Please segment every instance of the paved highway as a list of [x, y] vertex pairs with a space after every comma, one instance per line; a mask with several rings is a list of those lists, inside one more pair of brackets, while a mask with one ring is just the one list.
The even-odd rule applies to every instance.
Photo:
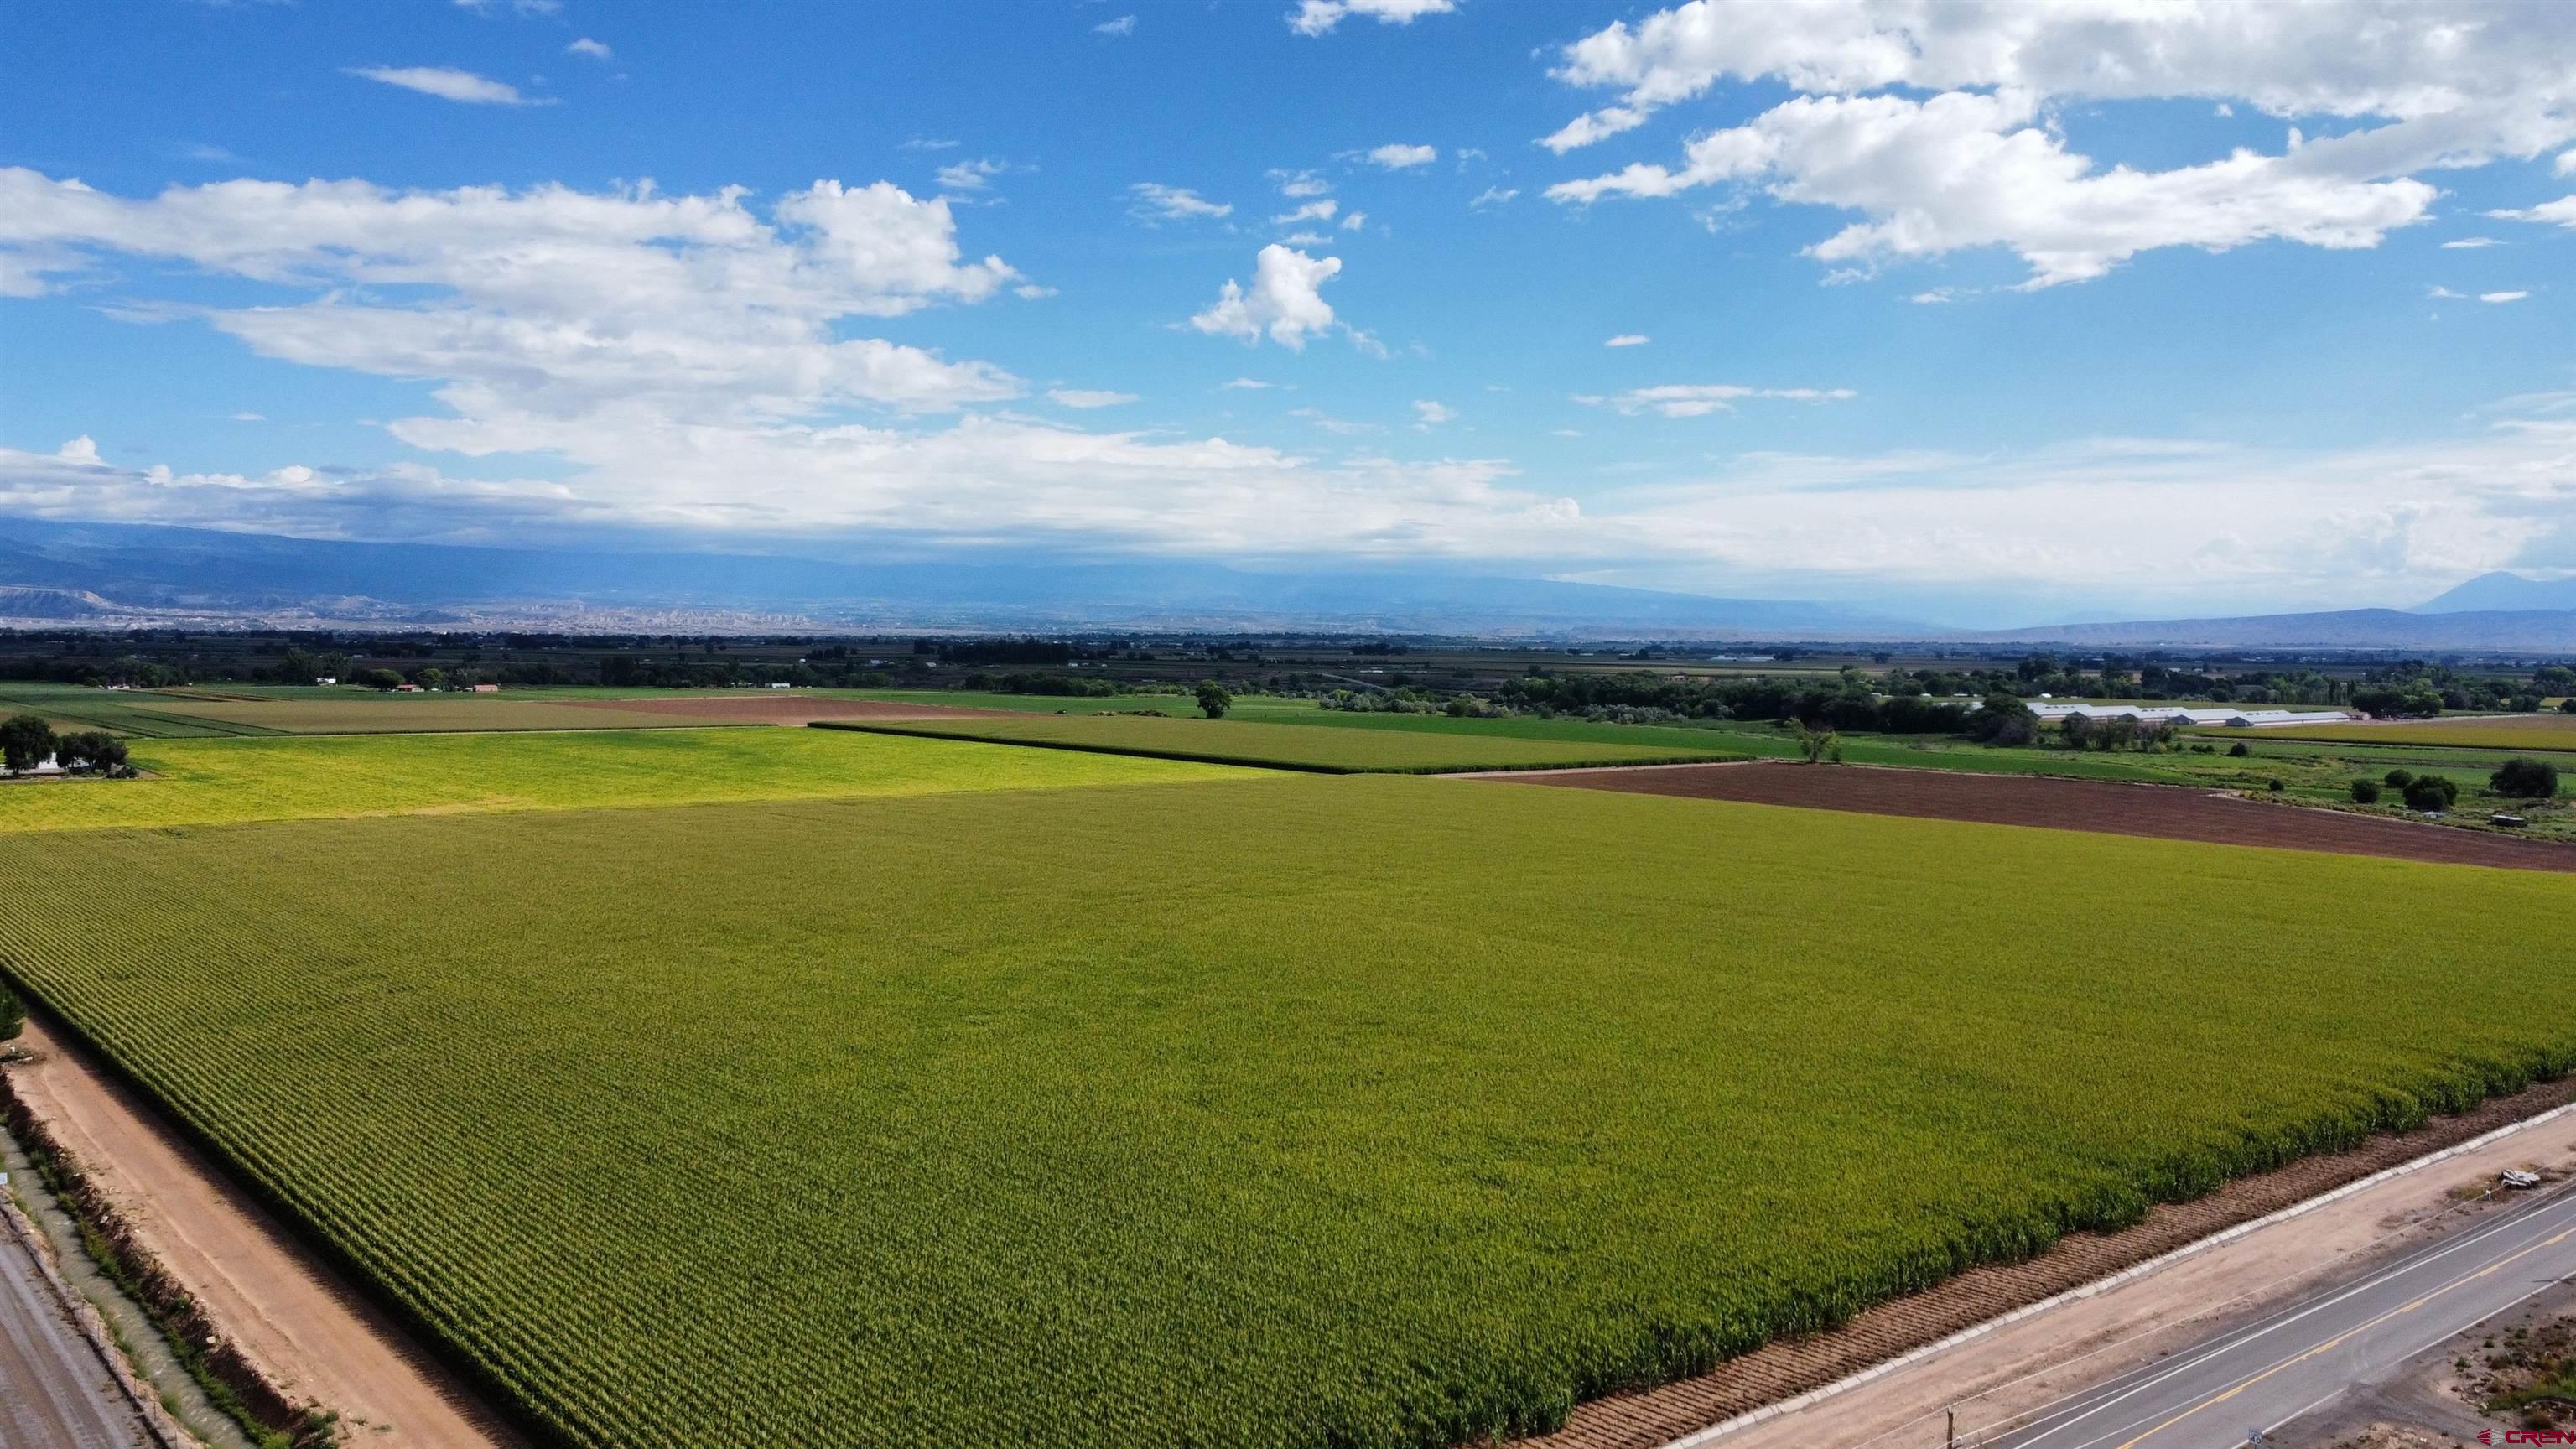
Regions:
[[143, 1449], [153, 1443], [134, 1406], [110, 1374], [89, 1340], [78, 1331], [48, 1278], [38, 1271], [27, 1244], [5, 1223], [0, 1223], [0, 1449]]
[[2534, 1196], [2335, 1286], [2320, 1290], [2264, 1318], [2213, 1337], [2139, 1370], [2062, 1401], [2019, 1429], [1992, 1441], [2001, 1449], [2219, 1449], [2246, 1443], [2252, 1430], [2268, 1434], [2330, 1403], [2353, 1385], [2376, 1377], [2576, 1272], [2576, 1182]]

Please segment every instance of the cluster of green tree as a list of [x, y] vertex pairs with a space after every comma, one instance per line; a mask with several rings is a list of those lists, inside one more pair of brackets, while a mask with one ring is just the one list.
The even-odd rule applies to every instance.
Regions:
[[2557, 796], [2560, 781], [2557, 767], [2550, 762], [2524, 757], [2518, 757], [2507, 761], [2490, 775], [2490, 789], [2497, 794], [2519, 799], [2549, 799]]
[[43, 716], [22, 713], [0, 722], [0, 767], [15, 775], [35, 769], [49, 759], [67, 772], [117, 775], [130, 773], [127, 747], [121, 740], [103, 731], [81, 731], [58, 735]]
[[769, 663], [722, 657], [656, 657], [632, 654], [609, 654], [600, 658], [596, 682], [607, 686], [634, 688], [722, 688], [784, 684], [800, 687], [886, 687], [894, 677], [881, 671], [847, 667], [824, 669], [805, 662]]
[[2208, 672], [2110, 654], [2093, 661], [2065, 661], [2045, 653], [2030, 655], [2009, 668], [1891, 670], [1881, 684], [1888, 695], [1979, 696], [2001, 693], [2027, 698], [2042, 695], [2104, 699], [2188, 699], [2281, 706], [2348, 706], [2379, 714], [2433, 714], [2443, 710], [2532, 711], [2544, 697], [2576, 693], [2576, 670], [2563, 665], [2546, 665], [2528, 676], [2409, 661], [2370, 670], [2358, 681], [2331, 677], [2313, 668]]
[[1934, 668], [1891, 670], [1882, 682], [1886, 693], [1982, 696], [1999, 693], [2025, 698], [2043, 695], [2132, 700], [2187, 699], [2274, 705], [2326, 705], [2343, 703], [2344, 683], [2311, 669], [2204, 672], [2153, 661], [2108, 654], [2097, 660], [2061, 660], [2043, 652], [2026, 657], [2014, 665], [1945, 670]]
[[161, 688], [181, 686], [191, 682], [193, 674], [179, 665], [129, 656], [107, 659], [60, 656], [43, 658], [22, 656], [0, 659], [0, 680], [70, 684], [89, 687], [116, 685], [141, 688]]
[[2432, 717], [2445, 711], [2530, 712], [2540, 710], [2544, 697], [2576, 688], [2576, 671], [2560, 665], [2543, 666], [2528, 677], [2488, 674], [2465, 674], [2449, 666], [2410, 661], [2371, 671], [2349, 693], [2350, 705], [2379, 717]]
[[1103, 677], [1031, 672], [993, 673], [978, 671], [954, 682], [954, 687], [975, 691], [1073, 698], [1103, 698], [1137, 694], [1171, 694], [1180, 692], [1176, 686], [1139, 685], [1132, 682]]
[[[2408, 808], [2420, 811], [2448, 811], [2457, 800], [2459, 790], [2455, 781], [2436, 775], [2418, 775], [2403, 769], [2392, 769], [2379, 781], [2358, 778], [2351, 783], [2350, 795], [2357, 803], [2372, 804], [2382, 799], [2383, 788], [2397, 790]], [[2560, 789], [2558, 766], [2547, 761], [2518, 756], [2505, 762], [2489, 776], [2489, 794], [2513, 800], [2546, 800], [2554, 798]]]
[[1813, 728], [1919, 734], [1958, 733], [1968, 730], [1973, 714], [1961, 704], [1914, 695], [1877, 696], [1855, 669], [1832, 686], [1802, 678], [1677, 676], [1648, 672], [1556, 674], [1535, 667], [1524, 677], [1504, 681], [1494, 693], [1498, 704], [1540, 713], [1581, 714], [1604, 708], [1655, 710], [1677, 720], [1792, 720]]
[[2155, 752], [2177, 747], [2182, 741], [2182, 730], [2172, 721], [2143, 722], [2127, 716], [2092, 717], [2083, 715], [2070, 715], [2059, 722], [2059, 731], [2065, 743], [2074, 749], [2101, 751], [2133, 750]]
[[1214, 679], [1200, 681], [1195, 690], [1196, 702], [1206, 717], [1212, 719], [1221, 718], [1232, 706], [1233, 694]]
[[[1343, 687], [1315, 690], [1314, 696], [1321, 708], [1364, 713], [1458, 713], [1452, 706], [1465, 696], [1444, 696], [1428, 688], [1409, 684], [1380, 689], [1354, 689]], [[1507, 715], [1513, 712], [1506, 708], [1491, 712]]]
[[[2456, 782], [2439, 775], [2417, 775], [2403, 768], [2389, 770], [2381, 782], [2386, 788], [2396, 790], [2408, 808], [2423, 812], [2449, 811], [2459, 794]], [[2370, 803], [2380, 798], [2378, 789], [2365, 789], [2372, 783], [2365, 780], [2355, 782], [2353, 797], [2361, 803]]]
[[1075, 658], [1072, 646], [1062, 639], [1021, 638], [975, 639], [940, 642], [937, 646], [937, 656], [945, 663], [965, 665], [1037, 665], [1062, 667]]

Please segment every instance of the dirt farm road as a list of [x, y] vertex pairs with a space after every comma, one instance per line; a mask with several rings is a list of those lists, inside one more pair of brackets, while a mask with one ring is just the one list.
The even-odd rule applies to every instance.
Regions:
[[2389, 818], [2245, 799], [2204, 788], [1875, 766], [1808, 766], [1785, 761], [1730, 764], [1653, 766], [1497, 773], [1451, 777], [1921, 818], [2012, 825], [2520, 869], [2576, 872], [2576, 845]]
[[409, 1336], [313, 1254], [144, 1103], [31, 1014], [23, 1042], [39, 1060], [9, 1068], [14, 1090], [125, 1215], [138, 1240], [204, 1303], [215, 1322], [292, 1397], [313, 1399], [341, 1413], [351, 1442], [397, 1449], [483, 1449], [524, 1443]]
[[35, 1256], [40, 1250], [8, 1223], [0, 1221], [0, 1449], [147, 1449], [155, 1443], [130, 1399], [88, 1338], [77, 1328], [52, 1279], [42, 1271]]

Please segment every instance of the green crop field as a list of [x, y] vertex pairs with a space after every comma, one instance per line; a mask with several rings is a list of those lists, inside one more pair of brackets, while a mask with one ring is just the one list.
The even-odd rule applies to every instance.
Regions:
[[1219, 778], [1236, 771], [1175, 761], [1023, 750], [949, 741], [764, 728], [559, 733], [324, 736], [203, 741], [137, 741], [132, 761], [150, 777], [130, 780], [60, 779], [0, 783], [0, 834], [390, 814], [482, 812], [1059, 787]]
[[293, 695], [247, 698], [192, 691], [159, 696], [158, 710], [197, 720], [267, 732], [305, 734], [408, 733], [662, 728], [687, 726], [693, 722], [635, 711], [584, 707], [574, 704], [459, 693], [408, 694], [312, 689]]
[[[1434, 1446], [1554, 1424], [1576, 1398], [1702, 1369], [1727, 1353], [2261, 1167], [2576, 1065], [2576, 978], [2546, 949], [2576, 911], [2576, 878], [1460, 781], [1269, 776], [1154, 787], [0, 836], [0, 968], [121, 1064], [259, 1189], [546, 1437], [578, 1446]], [[730, 738], [934, 749], [825, 731], [748, 731]]]
[[1712, 744], [1685, 746], [1646, 742], [1597, 743], [1421, 731], [1358, 731], [1315, 728], [1306, 723], [1095, 715], [1030, 717], [884, 722], [826, 721], [816, 728], [961, 739], [1331, 772], [1417, 773], [1744, 758], [1743, 753]]
[[[458, 693], [397, 694], [346, 689], [238, 686], [210, 689], [111, 691], [65, 685], [0, 684], [0, 713], [31, 712], [47, 715], [61, 728], [104, 728], [133, 739], [264, 735], [663, 728], [688, 726], [691, 721], [632, 711], [589, 707], [560, 697], [544, 699]], [[612, 696], [591, 690], [593, 703]]]
[[114, 691], [63, 684], [0, 682], [0, 714], [34, 713], [50, 719], [58, 730], [105, 729], [130, 739], [180, 738], [261, 734], [274, 732], [260, 726], [225, 722], [186, 713], [190, 702], [167, 694], [145, 691]]
[[2294, 727], [2263, 731], [2264, 737], [2378, 744], [2461, 747], [2518, 751], [2576, 750], [2576, 715], [2548, 713], [2441, 720]]

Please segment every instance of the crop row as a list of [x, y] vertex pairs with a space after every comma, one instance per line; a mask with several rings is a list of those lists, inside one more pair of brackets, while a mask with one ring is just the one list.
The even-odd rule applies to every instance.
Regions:
[[374, 819], [0, 838], [0, 967], [89, 1036], [549, 1441], [586, 1445], [1434, 1446], [1552, 1424], [1579, 1398], [1704, 1368], [1726, 1354], [2222, 1180], [2576, 1064], [2576, 979], [2543, 949], [2576, 908], [2570, 878], [1475, 783], [1307, 776], [823, 802]]

